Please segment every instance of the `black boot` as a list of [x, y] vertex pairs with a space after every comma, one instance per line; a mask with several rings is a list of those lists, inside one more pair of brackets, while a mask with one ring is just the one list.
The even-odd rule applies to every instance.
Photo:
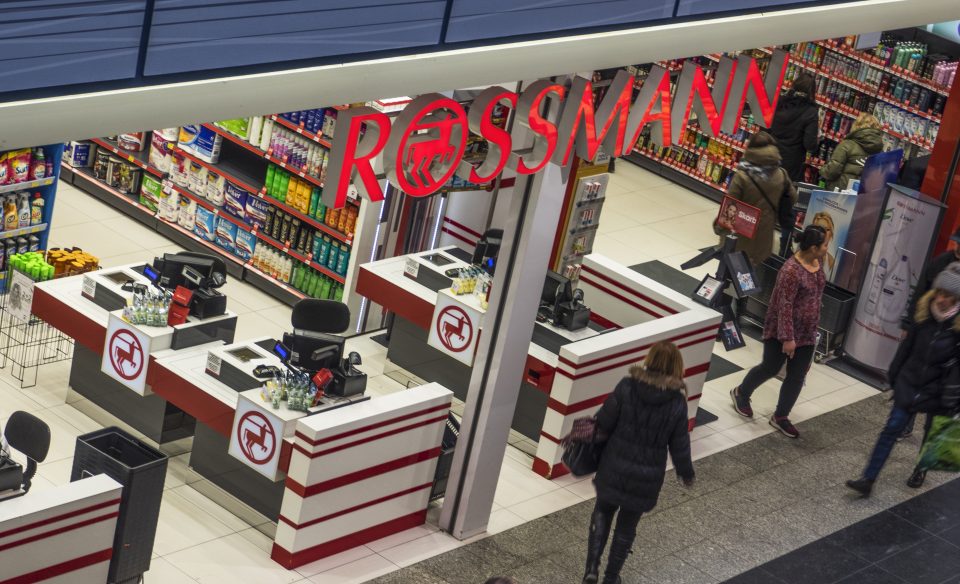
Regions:
[[861, 479], [847, 481], [846, 486], [862, 495], [865, 498], [870, 496], [874, 482], [875, 481], [865, 478], [859, 478]]
[[635, 537], [626, 537], [615, 533], [613, 537], [603, 580], [603, 584], [621, 584], [620, 572], [630, 552]]
[[916, 489], [922, 487], [925, 481], [926, 471], [916, 468], [911, 475], [906, 483], [908, 487]]
[[594, 584], [598, 582], [600, 562], [606, 545], [610, 530], [612, 518], [595, 509], [592, 515], [588, 540], [588, 546], [585, 573], [583, 579], [583, 584]]

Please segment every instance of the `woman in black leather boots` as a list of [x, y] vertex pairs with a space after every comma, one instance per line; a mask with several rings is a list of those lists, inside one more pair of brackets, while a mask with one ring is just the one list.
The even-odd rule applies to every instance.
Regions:
[[609, 437], [604, 448], [594, 482], [598, 494], [590, 526], [584, 584], [598, 583], [600, 562], [613, 522], [614, 514], [618, 515], [602, 584], [619, 584], [621, 571], [633, 544], [641, 515], [655, 508], [664, 479], [668, 449], [682, 483], [691, 487], [695, 476], [691, 458], [688, 428], [686, 388], [682, 379], [684, 368], [681, 353], [674, 344], [661, 341], [652, 346], [642, 366], [634, 366], [603, 404], [596, 417], [598, 432]]

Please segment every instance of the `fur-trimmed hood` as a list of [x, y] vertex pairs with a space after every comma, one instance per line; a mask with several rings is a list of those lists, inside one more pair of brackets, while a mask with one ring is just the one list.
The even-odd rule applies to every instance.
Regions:
[[[930, 305], [933, 299], [936, 294], [936, 290], [930, 290], [919, 299], [916, 306], [915, 318], [915, 322], [921, 323], [931, 319], [932, 315]], [[955, 332], [960, 333], [960, 317], [953, 317], [953, 325], [952, 327]]]
[[662, 391], [678, 391], [686, 394], [686, 386], [683, 380], [676, 377], [654, 372], [647, 371], [644, 367], [638, 365], [630, 368], [630, 377], [636, 381], [647, 385], [655, 389]]

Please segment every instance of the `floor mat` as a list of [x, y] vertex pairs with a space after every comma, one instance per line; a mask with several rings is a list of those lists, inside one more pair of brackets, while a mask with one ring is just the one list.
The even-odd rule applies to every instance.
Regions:
[[369, 337], [370, 339], [385, 347], [388, 347], [388, 333], [385, 332], [381, 334]]
[[697, 279], [688, 275], [681, 271], [657, 260], [635, 265], [629, 268], [660, 283], [675, 291], [685, 295], [690, 295], [694, 293], [699, 283]]
[[743, 369], [743, 368], [715, 354], [712, 354], [710, 364], [706, 381], [710, 381], [734, 373]]
[[696, 425], [697, 427], [705, 425], [718, 420], [718, 416], [715, 415], [704, 409], [701, 406], [698, 410], [696, 418]]
[[858, 366], [843, 359], [836, 358], [823, 364], [856, 379], [880, 391], [886, 390], [887, 386], [887, 381], [885, 377], [866, 370]]

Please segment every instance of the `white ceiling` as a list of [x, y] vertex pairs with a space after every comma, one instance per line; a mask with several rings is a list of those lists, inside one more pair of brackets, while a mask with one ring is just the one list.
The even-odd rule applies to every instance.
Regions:
[[527, 79], [704, 54], [914, 26], [960, 18], [960, 0], [866, 0], [861, 2], [577, 36], [270, 73], [0, 104], [0, 149], [5, 149], [214, 120], [296, 110], [497, 83], [507, 79]]

